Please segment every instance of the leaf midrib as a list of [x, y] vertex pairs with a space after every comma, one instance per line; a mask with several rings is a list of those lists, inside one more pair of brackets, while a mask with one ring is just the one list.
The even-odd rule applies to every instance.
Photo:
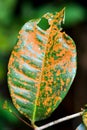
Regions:
[[38, 87], [38, 91], [37, 91], [35, 103], [34, 110], [32, 118], [32, 124], [34, 125], [35, 120], [35, 116], [37, 107], [37, 102], [39, 97], [40, 87], [41, 82], [42, 78], [44, 65], [45, 61], [46, 53], [48, 46], [47, 45], [49, 40], [51, 29], [52, 31], [53, 24], [52, 24], [49, 29], [49, 33], [47, 42], [44, 53], [45, 54], [42, 62], [43, 63], [42, 66], [40, 80], [39, 79], [40, 83]]
[[[44, 65], [45, 61], [46, 49], [47, 45], [45, 48], [44, 54], [45, 54], [43, 59], [42, 62], [43, 64], [42, 65], [40, 77], [39, 82], [38, 91], [37, 91], [35, 103], [34, 110], [32, 118], [32, 123], [34, 126], [36, 112], [37, 106], [37, 102], [39, 97], [40, 87], [41, 82], [42, 78]], [[49, 40], [49, 37], [48, 38]], [[47, 42], [48, 44], [48, 41]]]

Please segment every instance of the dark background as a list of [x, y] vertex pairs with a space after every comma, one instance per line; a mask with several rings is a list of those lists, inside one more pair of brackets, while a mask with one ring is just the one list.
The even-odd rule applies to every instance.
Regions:
[[[24, 23], [31, 19], [41, 17], [44, 13], [48, 12], [52, 12], [61, 10], [64, 7], [66, 7], [65, 20], [65, 24], [63, 25], [64, 31], [73, 38], [76, 44], [77, 50], [77, 67], [78, 67], [76, 76], [71, 88], [68, 94], [60, 105], [53, 113], [50, 118], [47, 119], [38, 123], [38, 125], [44, 124], [46, 123], [71, 114], [81, 111], [81, 110], [87, 102], [87, 50], [87, 9], [86, 2], [87, 1], [83, 0], [81, 2], [78, 0], [49, 0], [0, 0], [0, 130], [31, 130], [31, 128], [30, 128], [24, 124], [19, 120], [12, 114], [5, 110], [4, 110], [2, 106], [5, 100], [7, 100], [11, 109], [19, 115], [19, 116], [28, 121], [28, 120], [18, 113], [14, 107], [11, 102], [11, 98], [9, 92], [7, 82], [7, 69], [9, 57], [13, 48], [16, 43], [19, 30], [20, 30]], [[47, 129], [48, 130], [73, 130], [82, 122], [81, 118], [77, 118], [72, 120], [64, 122]]]

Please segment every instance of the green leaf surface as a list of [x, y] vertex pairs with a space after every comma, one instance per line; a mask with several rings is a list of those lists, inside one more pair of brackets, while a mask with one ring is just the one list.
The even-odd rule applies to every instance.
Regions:
[[83, 7], [83, 6], [80, 5], [75, 3], [70, 3], [66, 5], [66, 9], [65, 18], [66, 16], [65, 24], [67, 27], [75, 25], [83, 21], [84, 21], [86, 13], [86, 11]]
[[[4, 123], [3, 122], [3, 120], [7, 122], [5, 123], [11, 123], [16, 124], [19, 120], [11, 113], [7, 110], [3, 108], [3, 105], [5, 100], [0, 96], [0, 123]], [[13, 111], [17, 114], [18, 114], [17, 110], [16, 110], [9, 100], [8, 99], [8, 103], [10, 107], [12, 110]], [[1, 124], [0, 125], [1, 127]], [[1, 130], [1, 129], [0, 128], [0, 130]]]
[[86, 130], [86, 128], [82, 122], [76, 129], [77, 130]]
[[8, 25], [11, 21], [13, 19], [12, 15], [14, 11], [17, 1], [18, 0], [0, 0], [0, 23]]
[[87, 106], [86, 104], [86, 109], [84, 111], [82, 116], [83, 122], [87, 130]]
[[8, 53], [12, 50], [15, 43], [16, 43], [17, 39], [16, 39], [18, 31], [20, 27], [21, 26], [17, 23], [13, 23], [12, 27], [11, 25], [8, 27], [7, 28], [3, 26], [0, 26], [0, 57], [3, 53], [3, 55], [7, 55], [7, 53]]
[[[73, 40], [64, 32], [62, 32], [61, 23], [63, 22], [64, 18], [64, 10], [54, 14], [48, 13], [44, 15], [39, 19], [33, 20], [31, 20], [24, 25], [19, 33], [18, 39], [19, 39], [17, 44], [12, 52], [9, 62], [8, 67], [8, 83], [12, 99], [15, 106], [18, 110], [21, 113], [29, 119], [30, 119], [33, 124], [36, 121], [44, 119], [50, 116], [53, 111], [57, 108], [66, 95], [72, 83], [76, 73], [76, 48]], [[40, 23], [43, 18], [47, 20], [44, 20], [44, 24], [48, 24], [43, 29]]]

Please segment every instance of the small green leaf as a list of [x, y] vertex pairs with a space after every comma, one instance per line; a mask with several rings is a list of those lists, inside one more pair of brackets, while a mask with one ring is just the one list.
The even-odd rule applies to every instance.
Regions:
[[82, 123], [75, 129], [78, 130], [86, 130], [86, 129], [83, 123]]
[[[66, 95], [72, 83], [76, 73], [76, 48], [74, 42], [65, 32], [61, 32], [62, 28], [61, 29], [61, 24], [64, 20], [64, 10], [63, 10], [58, 13], [53, 14], [49, 13], [43, 15], [40, 19], [32, 20], [28, 22], [24, 25], [19, 33], [19, 40], [17, 44], [12, 52], [9, 62], [8, 67], [8, 83], [11, 96], [14, 104], [18, 111], [27, 117], [33, 123], [36, 121], [44, 119], [50, 116], [53, 111], [57, 108]], [[39, 22], [44, 18], [46, 19], [45, 24], [49, 25], [44, 30]]]
[[87, 106], [86, 104], [86, 109], [84, 110], [82, 118], [83, 120], [83, 122], [86, 128], [87, 128]]

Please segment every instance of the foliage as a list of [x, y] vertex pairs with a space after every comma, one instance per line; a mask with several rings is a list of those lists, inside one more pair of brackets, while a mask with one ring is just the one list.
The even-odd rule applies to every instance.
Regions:
[[74, 25], [79, 23], [77, 22], [80, 22], [84, 20], [85, 18], [85, 11], [83, 7], [81, 5], [73, 3], [70, 3], [66, 5], [66, 12], [65, 19], [66, 17], [65, 25], [69, 27], [69, 26], [73, 26]]
[[[12, 113], [8, 112], [8, 110], [3, 109], [3, 104], [5, 100], [5, 98], [4, 100], [1, 96], [0, 98], [0, 119], [1, 117], [0, 124], [0, 130], [3, 130], [7, 128], [8, 127], [9, 129], [10, 124], [17, 124], [19, 121], [18, 120]], [[8, 99], [8, 103], [12, 110], [13, 111], [17, 113], [18, 115], [18, 113], [9, 100]], [[4, 125], [4, 121], [5, 119], [5, 123]]]
[[17, 2], [17, 0], [0, 0], [0, 21], [2, 24], [6, 24], [6, 25], [10, 23], [13, 16], [13, 12], [15, 8], [15, 6]]
[[[0, 114], [5, 110], [2, 110], [2, 103], [3, 103], [5, 98], [9, 101], [9, 95], [6, 79], [7, 81], [6, 73], [7, 75], [7, 70], [8, 58], [10, 54], [10, 53], [14, 46], [17, 40], [17, 35], [19, 30], [24, 23], [29, 20], [33, 18], [37, 18], [42, 16], [44, 13], [48, 12], [52, 12], [52, 13], [59, 10], [64, 7], [66, 7], [66, 12], [72, 15], [67, 16], [69, 15], [65, 14], [66, 18], [64, 26], [68, 26], [67, 27], [66, 29], [71, 28], [77, 25], [82, 21], [84, 22], [87, 19], [86, 14], [86, 10], [85, 6], [78, 4], [81, 2], [79, 1], [73, 3], [73, 1], [70, 1], [69, 0], [65, 1], [64, 0], [60, 1], [52, 1], [48, 2], [47, 0], [43, 2], [44, 1], [24, 0], [25, 1], [17, 0], [0, 0], [0, 97], [2, 94], [2, 98], [0, 98]], [[5, 130], [9, 129], [7, 127], [5, 128], [6, 123], [8, 119], [5, 118], [8, 118], [7, 114], [0, 117], [0, 130]], [[10, 125], [11, 130], [12, 128], [11, 123], [9, 120]], [[10, 120], [13, 120], [14, 117], [13, 116]], [[75, 35], [75, 31], [77, 30], [74, 30], [74, 37]], [[21, 130], [26, 128], [24, 128], [22, 127]], [[16, 129], [16, 124], [15, 127], [14, 129]], [[68, 2], [66, 1], [69, 1], [69, 4]], [[22, 126], [22, 124], [20, 125]], [[82, 2], [83, 4], [83, 1]], [[70, 35], [70, 32], [69, 33]], [[81, 33], [82, 35], [82, 32]]]
[[84, 111], [83, 116], [82, 115], [83, 122], [86, 128], [87, 128], [87, 107]]
[[75, 129], [78, 130], [86, 130], [87, 128], [87, 105], [86, 103], [84, 110], [83, 108], [82, 120], [83, 122]]
[[[70, 27], [73, 25], [77, 24], [81, 21], [85, 20], [86, 11], [85, 10], [82, 6], [79, 6], [79, 4], [73, 3], [74, 2], [63, 4], [56, 4], [56, 7], [53, 3], [47, 4], [41, 5], [43, 6], [35, 7], [33, 5], [33, 1], [28, 1], [26, 0], [22, 2], [18, 5], [18, 1], [16, 0], [0, 0], [0, 61], [1, 59], [0, 68], [0, 79], [4, 79], [4, 77], [6, 73], [6, 69], [4, 60], [6, 60], [2, 57], [9, 56], [9, 54], [13, 48], [16, 42], [17, 35], [19, 30], [20, 29], [22, 24], [26, 22], [28, 20], [33, 19], [31, 18], [36, 18], [40, 17], [45, 13], [49, 11], [50, 12], [58, 11], [59, 10], [65, 6], [66, 7], [66, 11], [65, 15], [66, 19], [65, 22], [65, 26]], [[15, 10], [19, 10], [19, 14], [16, 14]]]
[[[64, 20], [64, 9], [60, 12], [55, 14], [48, 13], [44, 15], [43, 15], [41, 19], [32, 20], [26, 23], [22, 28], [19, 34], [19, 40], [12, 53], [10, 59], [8, 67], [8, 82], [11, 95], [13, 102], [15, 106], [20, 112], [21, 113], [31, 120], [32, 124], [33, 122], [46, 118], [56, 109], [64, 98], [68, 91], [72, 83], [76, 73], [76, 48], [74, 42], [65, 32], [61, 32], [61, 24]], [[43, 22], [48, 25], [43, 28], [41, 28], [42, 22]]]
[[83, 123], [79, 125], [76, 129], [77, 130], [86, 130], [86, 129]]

